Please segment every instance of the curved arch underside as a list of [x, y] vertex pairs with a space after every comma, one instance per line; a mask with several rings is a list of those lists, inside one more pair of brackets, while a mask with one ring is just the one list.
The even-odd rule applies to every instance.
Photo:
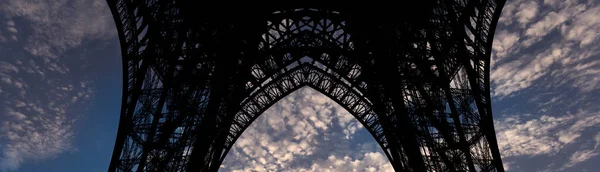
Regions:
[[270, 107], [258, 117], [244, 132], [234, 144], [225, 158], [219, 171], [241, 170], [245, 171], [258, 170], [262, 169], [268, 171], [350, 171], [354, 170], [363, 171], [372, 167], [379, 171], [393, 171], [391, 164], [375, 140], [358, 120], [339, 104], [335, 102], [320, 91], [316, 90], [309, 86], [304, 86], [286, 96]]
[[[388, 148], [388, 144], [385, 138], [379, 117], [375, 113], [371, 107], [371, 103], [363, 97], [362, 93], [355, 91], [349, 86], [335, 78], [321, 69], [317, 68], [305, 63], [291, 70], [285, 75], [277, 79], [276, 82], [270, 82], [262, 89], [249, 96], [247, 100], [243, 102], [241, 110], [235, 115], [233, 124], [230, 128], [231, 135], [228, 136], [225, 143], [226, 150], [229, 150], [235, 141], [252, 122], [268, 108], [282, 98], [296, 90], [305, 86], [309, 86], [327, 96], [343, 107], [353, 115], [374, 137], [389, 157]], [[221, 157], [223, 159], [227, 153], [226, 151]]]
[[192, 17], [203, 16], [225, 9], [192, 9], [185, 1], [141, 1], [134, 3], [123, 0], [108, 0], [119, 30], [125, 70], [123, 104], [115, 148], [109, 171], [216, 171], [236, 140], [249, 125], [271, 105], [300, 87], [309, 86], [325, 94], [350, 112], [372, 135], [384, 151], [396, 171], [503, 171], [493, 126], [489, 94], [489, 58], [494, 27], [504, 1], [435, 1], [411, 5], [423, 14], [408, 17], [380, 8], [355, 10], [348, 8], [268, 8], [228, 10], [234, 18]]

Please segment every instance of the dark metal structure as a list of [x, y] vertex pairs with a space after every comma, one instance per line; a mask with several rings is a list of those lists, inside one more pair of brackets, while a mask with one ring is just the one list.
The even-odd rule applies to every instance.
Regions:
[[429, 0], [373, 5], [328, 6], [309, 2], [238, 7], [226, 6], [199, 6], [189, 0], [107, 0], [117, 25], [123, 57], [124, 83], [120, 123], [109, 171], [217, 171], [234, 142], [253, 121], [270, 106], [293, 91], [305, 86], [314, 88], [338, 103], [355, 116], [373, 136], [397, 171], [504, 171], [496, 139], [491, 112], [489, 75], [490, 53], [494, 30], [505, 0]]

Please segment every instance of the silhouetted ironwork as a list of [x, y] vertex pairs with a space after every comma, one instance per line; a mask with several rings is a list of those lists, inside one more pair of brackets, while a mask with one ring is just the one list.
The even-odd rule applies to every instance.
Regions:
[[123, 57], [123, 96], [119, 128], [109, 171], [217, 171], [234, 142], [251, 123], [270, 106], [293, 91], [305, 86], [314, 88], [338, 103], [352, 114], [373, 136], [389, 159], [395, 171], [504, 171], [496, 139], [491, 112], [489, 79], [490, 53], [494, 30], [505, 0], [472, 0], [401, 2], [377, 5], [324, 6], [307, 2], [278, 6], [274, 4], [251, 7], [197, 6], [194, 2], [182, 0], [167, 1], [149, 0], [107, 0], [117, 25]]

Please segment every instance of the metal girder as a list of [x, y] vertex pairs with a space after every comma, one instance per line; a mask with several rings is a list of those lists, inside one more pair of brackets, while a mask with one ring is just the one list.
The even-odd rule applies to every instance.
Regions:
[[[279, 7], [227, 8], [220, 6], [195, 8], [186, 0], [165, 1], [151, 0], [107, 0], [117, 26], [122, 50], [124, 73], [123, 99], [118, 133], [109, 171], [216, 171], [235, 142], [250, 124], [269, 107], [285, 96], [302, 87], [311, 87], [327, 96], [350, 112], [371, 134], [381, 147], [396, 171], [504, 171], [496, 140], [491, 112], [489, 82], [489, 61], [494, 29], [504, 4], [503, 0], [482, 0], [426, 1], [404, 4], [401, 11], [389, 5], [368, 5], [361, 9], [305, 3], [294, 3]], [[419, 14], [409, 15], [408, 7], [419, 9]]]

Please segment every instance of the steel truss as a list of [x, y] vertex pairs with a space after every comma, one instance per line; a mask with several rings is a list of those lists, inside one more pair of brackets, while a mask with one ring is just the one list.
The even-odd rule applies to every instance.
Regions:
[[232, 7], [196, 7], [189, 1], [125, 0], [107, 0], [116, 22], [122, 48], [124, 79], [122, 106], [118, 133], [109, 171], [217, 171], [231, 147], [247, 127], [268, 108], [282, 98], [301, 87], [309, 86], [329, 97], [350, 112], [372, 135], [381, 147], [396, 171], [504, 171], [496, 139], [491, 112], [489, 78], [489, 62], [494, 29], [504, 4], [504, 0], [479, 0], [425, 1], [397, 6], [385, 4], [376, 8], [369, 6], [362, 9], [304, 4], [275, 7], [238, 8]]

